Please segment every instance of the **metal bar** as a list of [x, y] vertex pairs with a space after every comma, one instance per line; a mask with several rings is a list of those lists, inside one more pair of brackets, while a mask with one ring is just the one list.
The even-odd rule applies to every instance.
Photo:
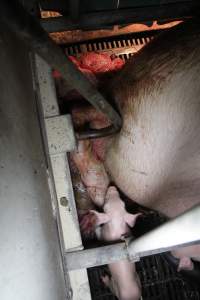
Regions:
[[123, 243], [119, 243], [112, 245], [106, 246], [90, 249], [73, 252], [69, 252], [65, 254], [65, 259], [67, 267], [68, 270], [72, 270], [86, 268], [108, 264], [119, 260], [128, 259], [128, 254], [125, 242], [121, 242]]
[[56, 32], [69, 30], [88, 29], [98, 29], [104, 26], [111, 26], [123, 24], [127, 24], [141, 22], [145, 21], [162, 20], [171, 20], [181, 18], [191, 17], [197, 13], [200, 7], [200, 4], [198, 0], [188, 2], [169, 3], [166, 5], [138, 7], [133, 8], [105, 11], [84, 14], [79, 18], [79, 22], [73, 23], [69, 18], [63, 17], [47, 18], [41, 19], [41, 23], [43, 28], [48, 32]]
[[72, 22], [78, 22], [78, 21], [80, 14], [80, 1], [78, 0], [69, 0], [69, 8], [70, 18]]
[[[57, 220], [58, 229], [63, 257], [66, 251], [79, 250], [83, 248], [79, 227], [70, 173], [66, 152], [75, 148], [75, 139], [70, 116], [66, 115], [60, 116], [55, 91], [55, 84], [52, 79], [50, 67], [43, 59], [36, 55], [33, 59], [33, 67], [35, 78], [35, 93], [37, 94], [38, 104], [38, 111], [40, 115], [40, 120], [48, 163], [49, 184], [52, 192], [52, 200], [55, 213], [54, 214]], [[68, 290], [72, 292], [73, 298], [75, 300], [91, 300], [89, 284], [86, 269], [72, 271], [68, 271], [65, 265], [65, 274], [69, 281], [69, 285]], [[51, 123], [49, 127], [49, 122]]]
[[121, 127], [121, 119], [119, 115], [83, 74], [78, 70], [70, 60], [66, 57], [61, 49], [51, 40], [46, 32], [42, 28], [38, 22], [29, 14], [25, 10], [22, 5], [15, 0], [11, 1], [3, 0], [0, 3], [0, 21], [1, 21], [22, 40], [34, 51], [46, 61], [47, 61], [50, 66], [56, 69], [61, 73], [62, 77], [66, 80], [76, 89], [98, 110], [105, 114], [112, 123], [117, 132]]
[[35, 16], [40, 17], [40, 9], [39, 4], [37, 0], [30, 0], [28, 1], [24, 0], [20, 0], [20, 2], [25, 8], [29, 13]]
[[116, 128], [115, 130], [114, 126], [108, 126], [108, 127], [100, 129], [88, 129], [81, 131], [77, 131], [75, 134], [77, 139], [80, 140], [93, 139], [100, 138], [112, 135], [113, 134], [116, 132]]
[[123, 243], [119, 243], [112, 245], [91, 249], [68, 253], [65, 254], [67, 268], [71, 270], [92, 267], [111, 263], [119, 260], [128, 259], [132, 261], [138, 261], [141, 257], [164, 252], [181, 247], [200, 243], [200, 205], [182, 215], [168, 222], [137, 239], [133, 241], [130, 239]]
[[180, 216], [155, 229], [139, 238], [133, 242], [128, 246], [128, 251], [131, 257], [132, 253], [135, 257], [135, 253], [136, 254], [141, 257], [164, 252], [176, 248], [181, 245], [186, 245], [198, 243], [200, 242], [200, 204]]

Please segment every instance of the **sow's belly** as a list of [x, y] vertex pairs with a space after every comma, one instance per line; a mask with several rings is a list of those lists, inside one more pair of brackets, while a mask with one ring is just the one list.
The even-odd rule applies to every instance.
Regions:
[[[142, 109], [136, 123], [130, 114], [126, 119], [122, 129], [118, 136], [113, 137], [107, 148], [105, 160], [106, 167], [116, 185], [131, 199], [147, 207], [157, 210], [170, 217], [177, 216], [200, 202], [200, 142], [197, 138], [200, 125], [200, 110], [198, 105], [194, 105], [190, 112], [188, 110], [181, 115], [179, 111], [170, 111], [170, 107], [166, 107], [159, 112], [159, 102], [154, 107]], [[151, 110], [151, 114], [147, 113]]]
[[[142, 155], [141, 150], [137, 154], [133, 151], [131, 149], [130, 145], [127, 145], [121, 149], [116, 148], [116, 141], [114, 140], [106, 156], [106, 167], [112, 179], [120, 190], [132, 200], [143, 206], [156, 210], [169, 217], [172, 218], [184, 212], [190, 208], [200, 203], [200, 179], [198, 175], [193, 172], [187, 176], [187, 172], [181, 175], [182, 169], [180, 166], [180, 176], [175, 171], [178, 166], [174, 165], [172, 160], [171, 170], [169, 170], [170, 166], [164, 161], [162, 165], [158, 159], [156, 162], [156, 157], [147, 157]], [[200, 171], [200, 157], [198, 157], [198, 165]], [[172, 174], [174, 170], [176, 174]]]
[[174, 217], [200, 202], [200, 140], [199, 136], [200, 122], [200, 83], [199, 79], [200, 67], [200, 33], [197, 25], [192, 23], [182, 24], [162, 35], [140, 51], [124, 68], [114, 80], [110, 88], [112, 96], [117, 103], [123, 119], [123, 126], [121, 132], [113, 138], [107, 148], [105, 162], [107, 168], [118, 187], [131, 199], [141, 204], [159, 211], [170, 217]]

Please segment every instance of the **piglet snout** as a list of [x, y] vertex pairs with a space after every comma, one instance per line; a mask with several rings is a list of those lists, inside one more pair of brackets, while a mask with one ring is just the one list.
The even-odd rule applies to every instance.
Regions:
[[117, 187], [111, 186], [110, 186], [107, 191], [106, 198], [107, 202], [109, 198], [113, 196], [119, 196], [119, 194], [116, 188]]

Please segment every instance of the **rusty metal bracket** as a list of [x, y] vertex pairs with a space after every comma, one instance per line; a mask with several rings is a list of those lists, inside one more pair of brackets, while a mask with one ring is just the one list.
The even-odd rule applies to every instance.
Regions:
[[100, 138], [112, 135], [118, 132], [114, 126], [112, 125], [101, 129], [89, 129], [81, 131], [79, 131], [75, 132], [75, 135], [78, 140], [93, 139]]

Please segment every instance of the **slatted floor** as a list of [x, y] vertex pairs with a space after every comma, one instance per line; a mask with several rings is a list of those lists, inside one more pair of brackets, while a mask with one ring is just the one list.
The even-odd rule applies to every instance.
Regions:
[[[137, 270], [142, 284], [142, 299], [145, 300], [200, 300], [200, 292], [198, 288], [191, 286], [182, 279], [179, 274], [174, 271], [168, 264], [161, 255], [156, 255], [143, 258], [140, 262], [136, 263]], [[92, 298], [94, 300], [115, 300], [116, 298], [111, 293], [103, 284], [100, 277], [105, 270], [107, 266], [99, 268], [92, 268], [88, 269], [89, 282], [90, 282]]]
[[158, 31], [154, 32], [144, 33], [131, 34], [124, 36], [125, 35], [110, 38], [93, 40], [91, 41], [81, 42], [76, 44], [64, 46], [65, 52], [67, 55], [71, 55], [78, 56], [82, 53], [90, 52], [94, 51], [95, 52], [114, 54], [119, 57], [120, 57], [125, 61], [135, 54], [137, 52], [145, 45], [152, 40], [155, 35]]

